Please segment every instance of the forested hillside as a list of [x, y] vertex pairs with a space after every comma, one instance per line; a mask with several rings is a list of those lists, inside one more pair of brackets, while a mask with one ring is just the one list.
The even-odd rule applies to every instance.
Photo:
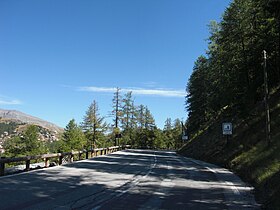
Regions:
[[188, 94], [186, 103], [189, 116], [188, 122], [189, 126], [189, 132], [193, 134], [203, 127], [222, 109], [226, 107], [230, 110], [231, 117], [237, 115], [244, 118], [248, 117], [249, 111], [256, 103], [263, 100], [264, 95], [263, 80], [264, 80], [263, 65], [264, 60], [263, 49], [267, 51], [267, 69], [270, 89], [279, 85], [280, 77], [280, 71], [279, 67], [280, 57], [280, 44], [279, 31], [280, 27], [279, 14], [279, 1], [261, 0], [234, 0], [224, 13], [223, 19], [220, 23], [214, 22], [210, 22], [210, 27], [209, 48], [205, 55], [200, 56], [196, 62], [187, 87]]
[[[220, 23], [212, 21], [209, 26], [210, 30], [209, 45], [207, 52], [196, 60], [192, 74], [187, 85], [186, 108], [188, 112], [187, 126], [190, 140], [180, 152], [185, 155], [213, 162], [231, 168], [256, 187], [257, 191], [257, 198], [269, 209], [279, 209], [280, 204], [278, 200], [280, 196], [279, 190], [280, 182], [279, 130], [280, 78], [280, 0], [234, 0], [226, 10]], [[271, 128], [271, 142], [266, 142], [266, 118], [264, 102], [265, 94], [264, 71], [268, 73], [268, 89], [270, 94], [267, 101], [270, 106]], [[222, 122], [233, 122], [233, 134], [228, 143], [222, 133]]]
[[222, 135], [222, 124], [228, 117], [230, 113], [230, 109], [225, 109], [218, 113], [216, 117], [202, 130], [198, 132], [191, 139], [178, 153], [208, 162], [214, 163], [232, 170], [243, 178], [242, 179], [255, 187], [255, 192], [258, 202], [263, 204], [268, 209], [279, 209], [280, 184], [280, 143], [279, 139], [280, 133], [279, 126], [280, 128], [280, 87], [272, 91], [271, 98], [271, 135], [272, 139], [269, 145], [265, 139], [265, 116], [262, 103], [258, 103], [250, 112], [251, 117], [245, 119], [237, 116], [230, 118], [233, 125], [233, 135], [229, 137], [227, 142], [227, 137]]

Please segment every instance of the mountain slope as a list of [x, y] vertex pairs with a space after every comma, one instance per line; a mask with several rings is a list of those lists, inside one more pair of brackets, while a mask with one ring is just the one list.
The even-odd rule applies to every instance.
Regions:
[[5, 120], [9, 120], [16, 121], [21, 123], [32, 124], [37, 125], [50, 130], [60, 132], [64, 129], [54, 124], [41, 119], [27, 114], [21, 112], [16, 110], [8, 110], [0, 109], [0, 119]]

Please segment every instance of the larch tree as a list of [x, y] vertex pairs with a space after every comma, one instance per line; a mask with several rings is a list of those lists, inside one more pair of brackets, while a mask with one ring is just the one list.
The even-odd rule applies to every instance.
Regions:
[[83, 120], [82, 126], [85, 133], [88, 139], [88, 143], [89, 143], [91, 149], [96, 147], [97, 145], [102, 146], [101, 140], [102, 141], [104, 141], [104, 132], [105, 132], [107, 128], [107, 124], [104, 121], [104, 117], [101, 117], [100, 113], [99, 112], [99, 108], [97, 102], [94, 100], [90, 105], [87, 110]]

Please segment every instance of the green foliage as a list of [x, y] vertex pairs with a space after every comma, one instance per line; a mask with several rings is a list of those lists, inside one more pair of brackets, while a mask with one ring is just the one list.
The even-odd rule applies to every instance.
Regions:
[[17, 128], [18, 124], [19, 123], [12, 122], [6, 123], [8, 122], [0, 122], [0, 135], [3, 134], [5, 133], [3, 132], [8, 132], [9, 134], [13, 133], [13, 131]]
[[94, 100], [91, 104], [86, 112], [82, 125], [82, 127], [84, 131], [88, 141], [87, 146], [87, 148], [98, 147], [103, 146], [104, 144], [105, 138], [104, 133], [107, 129], [107, 125], [104, 121], [104, 118], [100, 116], [99, 109], [97, 102]]
[[26, 130], [21, 137], [17, 136], [14, 137], [4, 142], [5, 155], [10, 156], [19, 156], [34, 155], [43, 154], [47, 152], [47, 150], [45, 146], [42, 141], [39, 140], [38, 127], [34, 125], [29, 125]]
[[[230, 166], [244, 178], [254, 183], [261, 198], [267, 202], [265, 206], [274, 209], [279, 209], [279, 151], [279, 146], [276, 142], [279, 138], [279, 110], [272, 100], [268, 101], [275, 106], [272, 110], [272, 143], [269, 148], [263, 140], [264, 136], [264, 115], [259, 110], [263, 110], [262, 103], [264, 96], [264, 66], [263, 49], [268, 53], [267, 62], [268, 82], [270, 90], [280, 85], [280, 0], [233, 0], [224, 13], [222, 21], [219, 23], [212, 21], [209, 26], [210, 30], [209, 45], [206, 56], [200, 56], [195, 63], [193, 71], [187, 86], [186, 108], [188, 112], [188, 133], [192, 137], [182, 151], [192, 157], [222, 164], [226, 166]], [[235, 122], [238, 126], [232, 141], [227, 148], [221, 139], [220, 124], [225, 121]]]
[[23, 138], [19, 137], [20, 136], [16, 136], [6, 141], [5, 141], [3, 146], [5, 150], [5, 155], [8, 156], [17, 157], [15, 156], [20, 156], [24, 155], [26, 151], [25, 150], [26, 146], [24, 141]]
[[199, 159], [229, 168], [240, 176], [244, 181], [248, 182], [255, 187], [254, 191], [258, 202], [263, 204], [265, 209], [278, 209], [280, 202], [279, 203], [280, 189], [280, 160], [280, 140], [279, 142], [280, 133], [279, 129], [280, 123], [280, 117], [279, 119], [280, 109], [279, 103], [280, 101], [280, 88], [278, 88], [270, 95], [271, 119], [271, 143], [269, 146], [265, 140], [264, 124], [265, 126], [265, 115], [262, 113], [263, 107], [261, 103], [256, 105], [249, 114], [252, 116], [249, 121], [241, 118], [236, 118], [232, 121], [234, 128], [234, 135], [229, 138], [228, 144], [226, 144], [226, 137], [221, 135], [221, 123], [225, 116], [227, 116], [227, 109], [223, 110], [208, 126], [207, 129], [201, 130], [199, 131], [199, 135], [194, 136], [180, 151], [181, 154], [198, 159]]
[[135, 146], [138, 148], [153, 149], [155, 146], [155, 134], [154, 130], [150, 130], [145, 128], [143, 129], [139, 129], [136, 133], [136, 139]]
[[117, 128], [119, 127], [119, 124], [121, 120], [122, 115], [123, 117], [122, 102], [122, 96], [120, 90], [121, 92], [121, 89], [117, 87], [116, 89], [116, 93], [115, 91], [114, 96], [112, 100], [113, 106], [112, 115], [114, 118], [114, 122], [113, 126]]
[[[115, 139], [116, 134], [121, 134], [121, 138], [116, 138], [117, 144], [130, 144], [134, 147], [141, 148], [167, 148], [166, 144], [166, 140], [164, 135], [162, 131], [156, 127], [154, 118], [151, 112], [148, 107], [142, 104], [138, 106], [134, 105], [134, 101], [132, 96], [132, 92], [128, 92], [123, 97], [120, 93], [120, 89], [118, 88], [114, 95], [113, 101], [113, 105], [114, 123], [112, 127], [112, 134], [107, 138], [111, 138]], [[174, 148], [174, 144], [170, 144], [169, 148]]]
[[66, 151], [65, 144], [63, 140], [62, 139], [62, 138], [56, 141], [50, 142], [48, 142], [46, 143], [46, 147], [48, 148], [49, 153], [55, 153], [62, 152]]
[[207, 57], [201, 55], [195, 63], [193, 71], [187, 86], [188, 94], [186, 98], [186, 106], [188, 113], [188, 124], [189, 133], [193, 135], [204, 128], [225, 106], [229, 108], [228, 119], [237, 116], [243, 118], [249, 117], [248, 113], [257, 102], [263, 100], [263, 56], [262, 51], [266, 50], [268, 54], [267, 64], [269, 81], [270, 88], [277, 86], [280, 81], [280, 32], [279, 10], [275, 10], [272, 5], [277, 4], [279, 9], [279, 1], [253, 0], [244, 1], [242, 0], [234, 0], [226, 10], [220, 23], [212, 21], [209, 26], [210, 30], [209, 45], [207, 53]]
[[58, 143], [61, 148], [58, 148], [65, 152], [67, 151], [76, 150], [81, 150], [85, 148], [86, 144], [86, 139], [84, 134], [81, 128], [76, 124], [74, 119], [72, 119], [67, 125], [63, 134], [63, 140], [62, 138], [63, 143]]
[[179, 119], [175, 119], [175, 120], [172, 124], [172, 122], [171, 118], [168, 118], [165, 122], [164, 128], [163, 130], [164, 148], [169, 149], [179, 149], [182, 145], [182, 127], [181, 122]]
[[158, 129], [157, 128], [154, 132], [155, 137], [154, 142], [154, 148], [157, 149], [166, 149], [166, 145], [167, 139], [165, 135], [162, 130]]
[[135, 128], [136, 128], [136, 114], [137, 116], [136, 108], [134, 105], [134, 101], [132, 98], [132, 92], [130, 91], [124, 95], [123, 101], [121, 121], [122, 125], [121, 126], [123, 130], [129, 130]]
[[[117, 114], [118, 127], [114, 125], [108, 126], [104, 121], [104, 117], [100, 116], [97, 102], [94, 100], [86, 111], [81, 127], [77, 125], [74, 119], [70, 120], [65, 129], [60, 139], [60, 140], [52, 142], [44, 142], [37, 140], [39, 139], [38, 128], [35, 126], [30, 126], [21, 137], [16, 137], [6, 142], [5, 147], [6, 153], [13, 156], [24, 155], [36, 155], [44, 153], [68, 152], [74, 150], [90, 149], [94, 147], [108, 147], [114, 145], [115, 138], [117, 141], [117, 145], [129, 144], [136, 148], [176, 149], [181, 146], [181, 127], [179, 118], [172, 125], [172, 120], [168, 117], [164, 130], [159, 129], [156, 127], [154, 118], [151, 112], [147, 106], [143, 105], [138, 106], [134, 105], [134, 101], [131, 92], [126, 93], [123, 97], [120, 93], [120, 88], [114, 96], [114, 100], [118, 105], [115, 104], [114, 109]], [[108, 128], [112, 129], [108, 132]], [[116, 139], [116, 135], [119, 137]]]
[[194, 70], [189, 80], [188, 87], [187, 85], [187, 90], [188, 94], [186, 103], [187, 107], [187, 111], [189, 112], [189, 120], [191, 123], [189, 127], [189, 131], [191, 131], [199, 129], [207, 122], [208, 118], [209, 110], [208, 106], [209, 102], [208, 92], [209, 86], [209, 80], [207, 76], [208, 72], [208, 61], [205, 57], [201, 56], [202, 57], [199, 57], [195, 64]]

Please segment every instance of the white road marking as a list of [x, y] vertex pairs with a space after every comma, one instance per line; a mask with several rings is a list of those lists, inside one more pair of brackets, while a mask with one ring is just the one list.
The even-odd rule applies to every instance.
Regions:
[[239, 195], [241, 195], [239, 191], [235, 185], [231, 182], [226, 181], [225, 183], [230, 186], [230, 187], [234, 193], [234, 194]]

